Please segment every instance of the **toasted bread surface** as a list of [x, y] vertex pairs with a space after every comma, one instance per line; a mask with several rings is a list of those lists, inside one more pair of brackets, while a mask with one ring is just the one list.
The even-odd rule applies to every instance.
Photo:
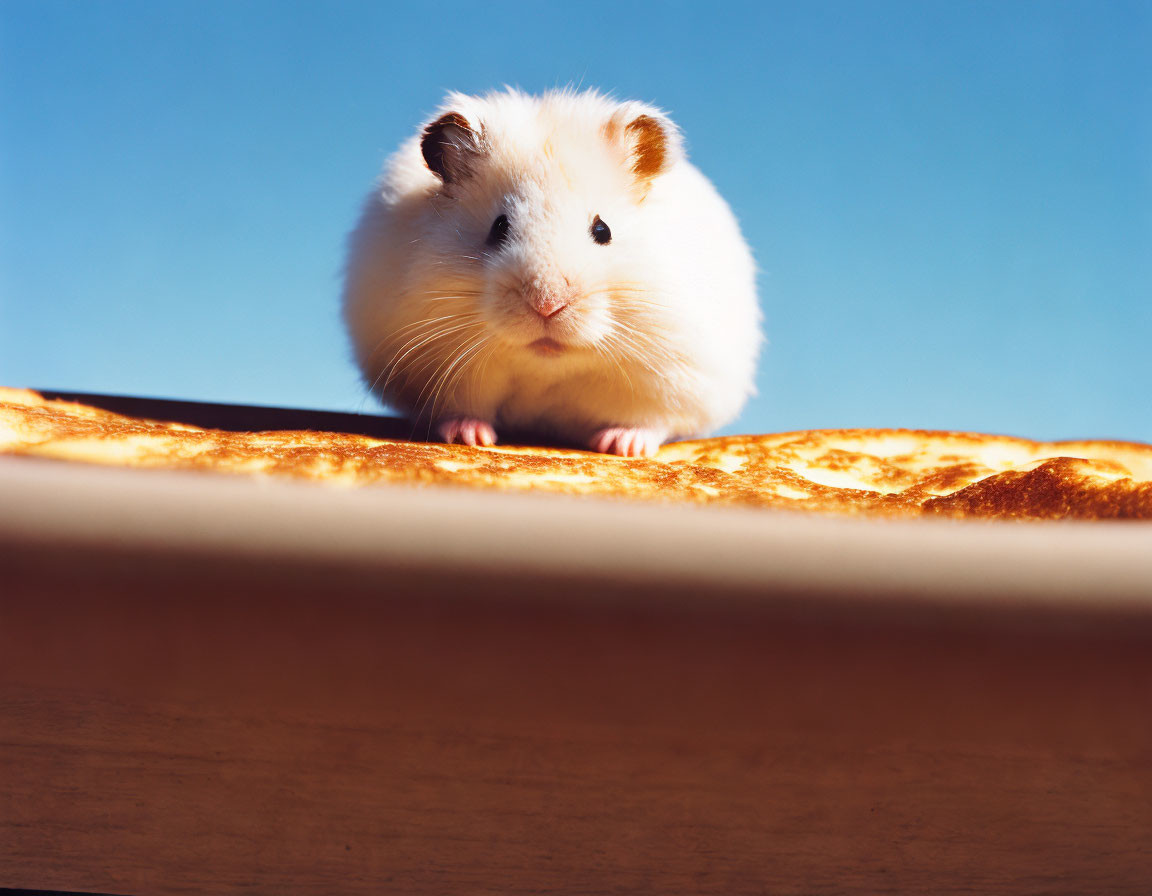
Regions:
[[307, 430], [236, 432], [125, 416], [87, 404], [50, 399], [30, 390], [0, 388], [0, 454], [143, 468], [268, 475], [346, 486], [368, 486], [392, 483], [538, 491], [635, 499], [745, 505], [843, 515], [1015, 519], [1152, 519], [1152, 445], [1113, 441], [1039, 442], [1005, 436], [952, 432], [881, 429], [824, 430], [778, 434], [720, 437], [665, 445], [654, 458], [625, 459], [572, 450], [522, 446], [480, 448]]

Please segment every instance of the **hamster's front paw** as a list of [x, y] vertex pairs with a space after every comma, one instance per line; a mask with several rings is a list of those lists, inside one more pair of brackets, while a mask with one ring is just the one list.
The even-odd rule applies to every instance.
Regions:
[[497, 441], [495, 431], [491, 424], [477, 418], [462, 416], [452, 416], [441, 419], [437, 424], [437, 432], [443, 441], [450, 444], [458, 443], [470, 446], [493, 446]]
[[614, 426], [601, 429], [594, 433], [588, 443], [592, 450], [603, 453], [609, 453], [627, 457], [649, 456], [655, 454], [667, 437], [667, 433], [659, 430], [635, 427]]

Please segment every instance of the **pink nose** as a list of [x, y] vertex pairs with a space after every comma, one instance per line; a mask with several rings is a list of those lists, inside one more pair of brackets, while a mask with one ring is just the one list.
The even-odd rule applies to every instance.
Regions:
[[530, 289], [526, 291], [527, 303], [537, 314], [546, 319], [554, 316], [570, 304], [569, 298], [565, 295], [550, 290]]

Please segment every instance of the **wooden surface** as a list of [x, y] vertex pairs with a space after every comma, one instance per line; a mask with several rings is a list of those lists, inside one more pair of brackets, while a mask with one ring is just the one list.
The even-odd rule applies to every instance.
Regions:
[[[1152, 891], [1152, 597], [1140, 603], [1144, 529], [1109, 530], [1133, 562], [1095, 592], [1077, 577], [1076, 528], [1048, 529], [1056, 557], [1026, 528], [864, 529], [814, 522], [550, 501], [379, 493], [370, 508], [362, 495], [156, 476], [135, 496], [133, 475], [103, 470], [82, 482], [64, 468], [26, 464], [0, 485], [0, 588], [0, 886], [123, 893], [477, 894], [1146, 893]], [[455, 527], [491, 528], [495, 521], [526, 562], [454, 544]], [[964, 589], [930, 588], [924, 570], [900, 569], [902, 557], [931, 558], [929, 569], [952, 570], [950, 549], [974, 571]], [[708, 547], [755, 553], [742, 570], [707, 571]], [[223, 550], [217, 530], [249, 532], [248, 549]], [[1069, 586], [1028, 590], [1046, 564]], [[421, 555], [424, 526], [451, 542]], [[806, 549], [831, 571], [804, 571]], [[232, 502], [214, 522], [197, 510]], [[604, 541], [578, 544], [599, 521]], [[695, 560], [679, 528], [704, 546]], [[292, 540], [293, 525], [322, 547]], [[659, 531], [655, 547], [633, 534]]]

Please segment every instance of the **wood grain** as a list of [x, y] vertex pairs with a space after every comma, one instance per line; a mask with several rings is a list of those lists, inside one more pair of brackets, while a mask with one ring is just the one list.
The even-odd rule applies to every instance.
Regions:
[[1147, 615], [1113, 625], [1065, 609], [1057, 624], [924, 609], [844, 616], [803, 611], [819, 594], [757, 604], [699, 590], [634, 600], [643, 583], [611, 585], [587, 576], [466, 571], [335, 569], [311, 562], [219, 561], [173, 552], [6, 544], [0, 550], [4, 573], [0, 626], [0, 885], [141, 894], [212, 893], [616, 894], [1141, 893], [1152, 890], [1152, 632]]

